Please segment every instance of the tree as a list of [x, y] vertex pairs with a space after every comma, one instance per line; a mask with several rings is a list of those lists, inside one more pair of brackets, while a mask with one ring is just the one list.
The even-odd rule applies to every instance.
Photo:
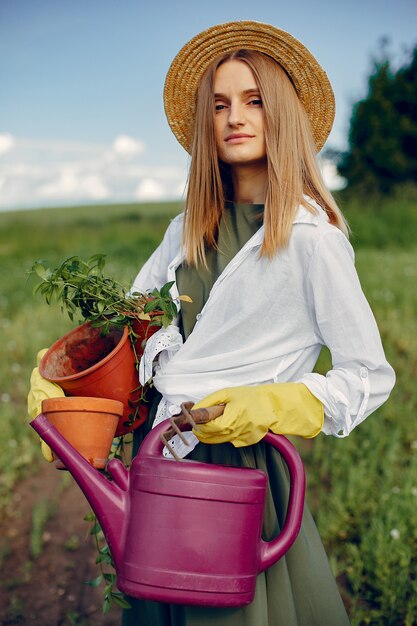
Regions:
[[349, 149], [342, 157], [338, 166], [340, 174], [347, 179], [349, 188], [359, 188], [367, 192], [388, 193], [397, 185], [409, 181], [417, 182], [417, 45], [411, 53], [408, 61], [395, 72], [392, 68], [392, 62], [384, 51], [384, 59], [375, 62], [373, 72], [368, 79], [368, 92], [367, 97], [354, 105], [350, 124], [349, 139]]

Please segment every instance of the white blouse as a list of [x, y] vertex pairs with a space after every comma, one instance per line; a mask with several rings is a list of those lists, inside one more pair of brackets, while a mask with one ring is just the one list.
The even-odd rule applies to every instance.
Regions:
[[[300, 205], [297, 211], [288, 247], [278, 252], [272, 260], [258, 256], [263, 237], [263, 225], [230, 262], [216, 281], [189, 337], [183, 342], [176, 323], [157, 332], [148, 342], [141, 364], [142, 383], [152, 375], [155, 387], [164, 395], [156, 421], [177, 413], [180, 403], [189, 400], [196, 402], [211, 393], [225, 387], [280, 382], [302, 382], [323, 403], [325, 414], [323, 433], [344, 437], [387, 399], [395, 381], [395, 374], [385, 357], [375, 319], [364, 295], [354, 265], [354, 253], [345, 235], [330, 223], [326, 214], [314, 201], [309, 200], [315, 212], [311, 213]], [[175, 279], [175, 271], [184, 259], [181, 249], [182, 215], [178, 215], [170, 224], [162, 242], [136, 277], [131, 291], [147, 291]], [[332, 369], [325, 375], [312, 372], [323, 344], [329, 348], [332, 358]], [[176, 299], [178, 293], [175, 283], [170, 291]]]

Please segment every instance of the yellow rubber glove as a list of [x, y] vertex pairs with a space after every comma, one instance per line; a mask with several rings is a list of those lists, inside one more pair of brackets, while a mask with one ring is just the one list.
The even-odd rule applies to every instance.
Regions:
[[322, 403], [314, 396], [303, 383], [274, 383], [255, 386], [247, 386], [223, 389], [208, 396], [194, 405], [193, 409], [204, 408], [216, 405], [225, 404], [223, 415], [207, 423], [198, 425], [193, 431], [200, 441], [207, 443], [216, 443], [231, 442], [236, 448], [255, 444], [261, 440], [269, 430], [277, 434], [296, 435], [311, 439], [320, 433], [323, 425], [324, 417], [324, 411]]
[[[42, 400], [54, 397], [64, 397], [65, 395], [61, 387], [49, 381], [42, 377], [39, 371], [39, 364], [43, 356], [47, 351], [47, 349], [43, 349], [37, 353], [37, 363], [38, 367], [33, 368], [30, 380], [30, 388], [27, 399], [28, 414], [31, 420], [41, 413]], [[40, 440], [41, 444], [41, 450], [44, 457], [48, 462], [53, 462], [53, 457], [52, 452], [50, 448], [44, 441]]]

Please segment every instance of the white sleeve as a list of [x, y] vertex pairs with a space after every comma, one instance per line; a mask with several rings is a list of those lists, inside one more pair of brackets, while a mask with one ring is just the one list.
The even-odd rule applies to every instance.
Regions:
[[386, 401], [395, 382], [395, 374], [385, 357], [377, 325], [370, 307], [363, 293], [355, 267], [352, 247], [344, 235], [335, 229], [323, 234], [316, 246], [307, 276], [308, 298], [317, 333], [322, 343], [329, 348], [332, 358], [332, 369], [324, 376], [316, 373], [306, 374], [300, 379], [323, 404], [325, 416], [323, 433], [343, 437]]
[[163, 240], [143, 266], [136, 277], [130, 290], [131, 293], [135, 291], [145, 292], [156, 288], [159, 289], [169, 280], [168, 275], [168, 269], [171, 262], [180, 251], [183, 215], [181, 214], [173, 219], [166, 230]]

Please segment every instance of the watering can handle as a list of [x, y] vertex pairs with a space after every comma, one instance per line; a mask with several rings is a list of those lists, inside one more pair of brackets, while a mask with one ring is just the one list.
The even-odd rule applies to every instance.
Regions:
[[285, 523], [278, 536], [273, 540], [269, 542], [261, 540], [260, 545], [260, 556], [259, 560], [258, 571], [261, 572], [267, 569], [277, 561], [290, 549], [297, 537], [300, 530], [303, 516], [306, 483], [304, 467], [300, 457], [296, 449], [286, 437], [268, 432], [264, 438], [264, 442], [270, 444], [278, 450], [285, 462], [288, 468], [290, 476], [290, 492]]
[[[258, 569], [260, 573], [268, 568], [285, 554], [292, 545], [297, 537], [301, 526], [304, 506], [305, 492], [305, 475], [303, 463], [296, 449], [286, 437], [268, 432], [265, 436], [263, 441], [271, 445], [277, 449], [287, 465], [290, 476], [290, 492], [285, 523], [279, 535], [270, 542], [260, 540], [260, 552]], [[140, 456], [157, 456], [162, 454], [163, 442], [161, 435], [166, 432], [171, 420], [165, 420], [154, 428], [143, 441], [140, 450]], [[191, 430], [191, 425], [182, 423], [178, 425], [181, 430]]]

